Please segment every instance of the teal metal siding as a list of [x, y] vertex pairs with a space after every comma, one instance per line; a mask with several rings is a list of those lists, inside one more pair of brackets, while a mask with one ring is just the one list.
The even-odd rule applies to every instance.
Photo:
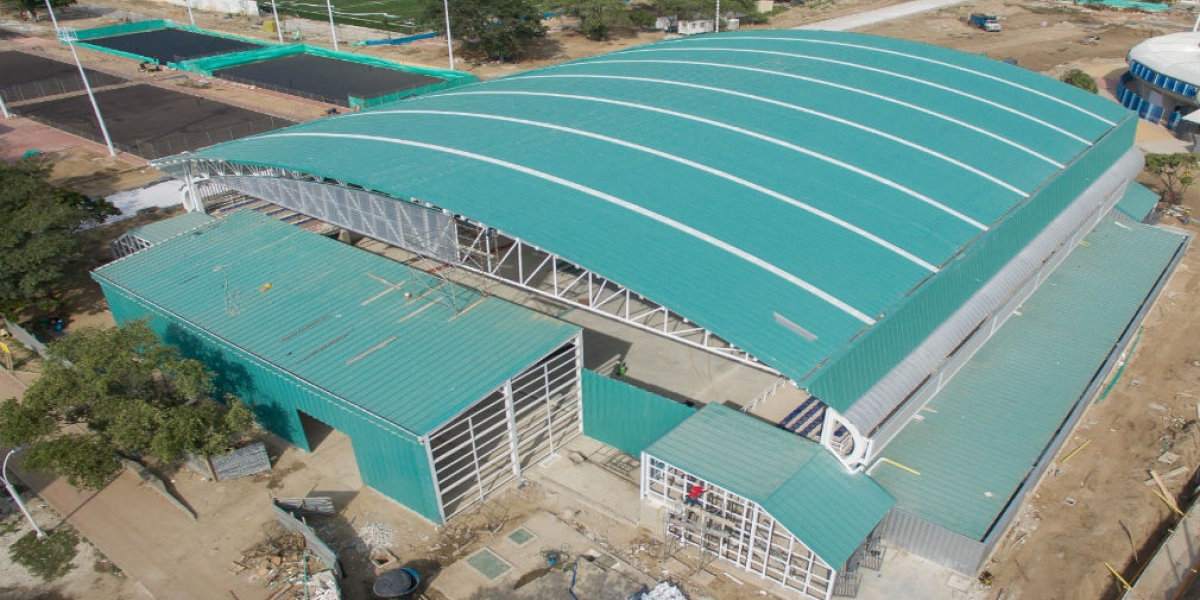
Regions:
[[897, 498], [899, 509], [967, 537], [983, 541], [1024, 482], [1062, 428], [1067, 417], [1102, 375], [1111, 354], [1121, 351], [1117, 341], [1130, 338], [1133, 319], [1144, 312], [1144, 304], [1161, 285], [1186, 242], [1185, 236], [1163, 229], [1105, 221], [1100, 223], [1025, 303], [1021, 314], [1012, 316], [930, 403], [921, 420], [912, 422], [880, 454], [921, 474], [917, 475], [883, 462], [871, 468], [872, 477]]
[[640, 456], [643, 449], [677, 426], [694, 413], [695, 409], [620, 381], [609, 378], [589, 370], [582, 370], [582, 381], [584, 434], [634, 456]]
[[[222, 144], [158, 164], [179, 173], [187, 162], [213, 161], [280, 168], [352, 183], [402, 199], [416, 198], [480, 222], [571, 260], [676, 311], [798, 381], [863, 339], [877, 346], [843, 369], [853, 380], [847, 389], [829, 391], [839, 409], [931, 331], [931, 318], [948, 313], [985, 281], [1036, 223], [1061, 209], [1053, 200], [1072, 195], [1060, 165], [1086, 171], [1118, 137], [1127, 145], [1127, 110], [1046, 77], [996, 61], [930, 46], [851, 33], [756, 31], [689, 38], [633, 48]], [[895, 322], [884, 335], [863, 335], [879, 314], [891, 320], [910, 294], [945, 275], [960, 292], [937, 291], [910, 323]], [[1025, 205], [1035, 212], [992, 247], [970, 248], [1007, 227], [1002, 220]], [[969, 265], [931, 278], [931, 268], [969, 260]], [[1032, 202], [1028, 197], [1057, 175], [1062, 182], [1042, 190]], [[777, 316], [813, 334], [800, 336]]]
[[839, 570], [896, 503], [892, 496], [864, 473], [849, 474], [833, 455], [818, 444], [733, 409], [714, 403], [706, 406], [645, 449], [644, 454], [666, 462], [705, 481], [723, 488], [758, 504], [829, 565]]
[[436, 523], [442, 523], [426, 451], [420, 441], [396, 428], [389, 429], [348, 408], [339, 400], [303, 384], [244, 352], [136, 299], [113, 285], [101, 281], [101, 287], [118, 324], [150, 316], [150, 325], [166, 343], [178, 346], [185, 355], [203, 362], [217, 374], [216, 383], [220, 392], [233, 394], [251, 405], [263, 426], [298, 447], [310, 450], [297, 411], [304, 411], [350, 437], [361, 477], [364, 483]]
[[1049, 182], [1026, 202], [1017, 207], [989, 233], [967, 248], [934, 277], [891, 309], [889, 315], [830, 359], [830, 365], [803, 379], [800, 383], [836, 410], [844, 410], [850, 406], [967, 300], [982, 284], [990, 279], [1124, 153], [1131, 147], [1137, 119], [1128, 115], [1121, 124]]

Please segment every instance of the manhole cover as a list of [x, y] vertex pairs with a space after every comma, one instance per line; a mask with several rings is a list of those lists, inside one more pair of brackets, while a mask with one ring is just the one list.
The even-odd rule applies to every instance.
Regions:
[[519, 528], [507, 536], [510, 541], [519, 546], [525, 544], [536, 536], [524, 528]]
[[495, 579], [511, 569], [511, 566], [489, 549], [485, 548], [466, 559], [467, 564], [484, 576], [489, 579]]

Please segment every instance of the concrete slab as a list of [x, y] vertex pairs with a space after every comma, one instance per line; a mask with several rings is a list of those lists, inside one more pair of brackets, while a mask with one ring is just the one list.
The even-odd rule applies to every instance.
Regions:
[[[649, 578], [615, 557], [600, 550], [587, 538], [550, 514], [537, 514], [503, 532], [486, 545], [486, 549], [512, 568], [492, 580], [467, 563], [470, 556], [449, 566], [431, 583], [431, 589], [443, 595], [449, 600], [485, 600], [489, 599], [524, 600], [560, 599], [565, 597], [572, 580], [571, 569], [578, 565], [574, 591], [578, 597], [599, 600], [623, 600], [646, 584], [653, 584]], [[509, 537], [520, 529], [534, 536], [522, 544], [516, 543]], [[547, 553], [558, 552], [564, 557], [552, 564], [547, 560]]]
[[963, 581], [961, 574], [915, 555], [889, 547], [886, 552], [883, 565], [879, 571], [860, 569], [861, 579], [857, 600], [893, 600], [899, 598], [921, 598], [925, 600], [965, 600], [975, 597], [976, 588], [982, 589], [980, 585], [972, 580]]
[[[630, 476], [623, 476], [604, 466], [606, 462], [617, 457], [618, 452], [591, 438], [579, 436], [557, 452], [563, 458], [545, 461], [537, 467], [526, 472], [527, 477], [552, 488], [582, 505], [630, 525], [638, 524], [641, 507], [638, 485], [638, 472], [634, 469]], [[567, 458], [573, 451], [587, 459], [578, 463]]]

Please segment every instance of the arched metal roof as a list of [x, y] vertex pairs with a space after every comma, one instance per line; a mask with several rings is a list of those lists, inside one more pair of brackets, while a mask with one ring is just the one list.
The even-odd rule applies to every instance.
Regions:
[[752, 31], [678, 39], [585, 59], [219, 145], [182, 157], [297, 170], [406, 198], [415, 198], [480, 221], [586, 267], [673, 309], [798, 381], [847, 346], [1048, 181], [1127, 116], [1122, 108], [1043, 76], [981, 57], [909, 42], [855, 34], [812, 31]]

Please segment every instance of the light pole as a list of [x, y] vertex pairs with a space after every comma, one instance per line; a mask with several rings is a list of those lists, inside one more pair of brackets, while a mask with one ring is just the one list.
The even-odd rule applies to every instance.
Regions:
[[716, 0], [714, 19], [714, 32], [719, 34], [720, 10], [720, 0]]
[[284, 40], [279, 19], [275, 0], [271, 0], [272, 11], [279, 42], [282, 44]]
[[453, 45], [451, 31], [449, 9], [448, 4], [448, 0], [443, 0], [444, 8], [447, 41], [450, 69], [455, 70], [455, 62], [453, 50]]
[[10, 458], [17, 452], [24, 449], [26, 446], [21, 446], [9, 450], [0, 469], [0, 476], [7, 490], [36, 533], [37, 538], [43, 538], [47, 536], [38, 526], [28, 511], [19, 495], [8, 479], [7, 465]]
[[2, 97], [0, 97], [0, 111], [5, 119], [11, 118], [11, 115], [7, 107], [7, 106]]
[[335, 27], [333, 11], [331, 0], [326, 0], [328, 14], [333, 42], [334, 50], [338, 51], [338, 43], [336, 27]]
[[[115, 157], [117, 155], [97, 102], [83, 67], [78, 57], [74, 44], [77, 39], [77, 35], [74, 28], [59, 28], [57, 32], [59, 39], [66, 44], [70, 48], [84, 84], [89, 99], [93, 108], [110, 155]], [[46, 0], [48, 8], [49, 8], [49, 0]]]
[[50, 0], [45, 0], [46, 6], [54, 28], [57, 33], [58, 30], [58, 24], [50, 3]]
[[185, 4], [189, 17], [190, 22], [192, 27], [196, 27], [196, 23], [194, 17], [191, 4], [191, 0], [185, 0]]

